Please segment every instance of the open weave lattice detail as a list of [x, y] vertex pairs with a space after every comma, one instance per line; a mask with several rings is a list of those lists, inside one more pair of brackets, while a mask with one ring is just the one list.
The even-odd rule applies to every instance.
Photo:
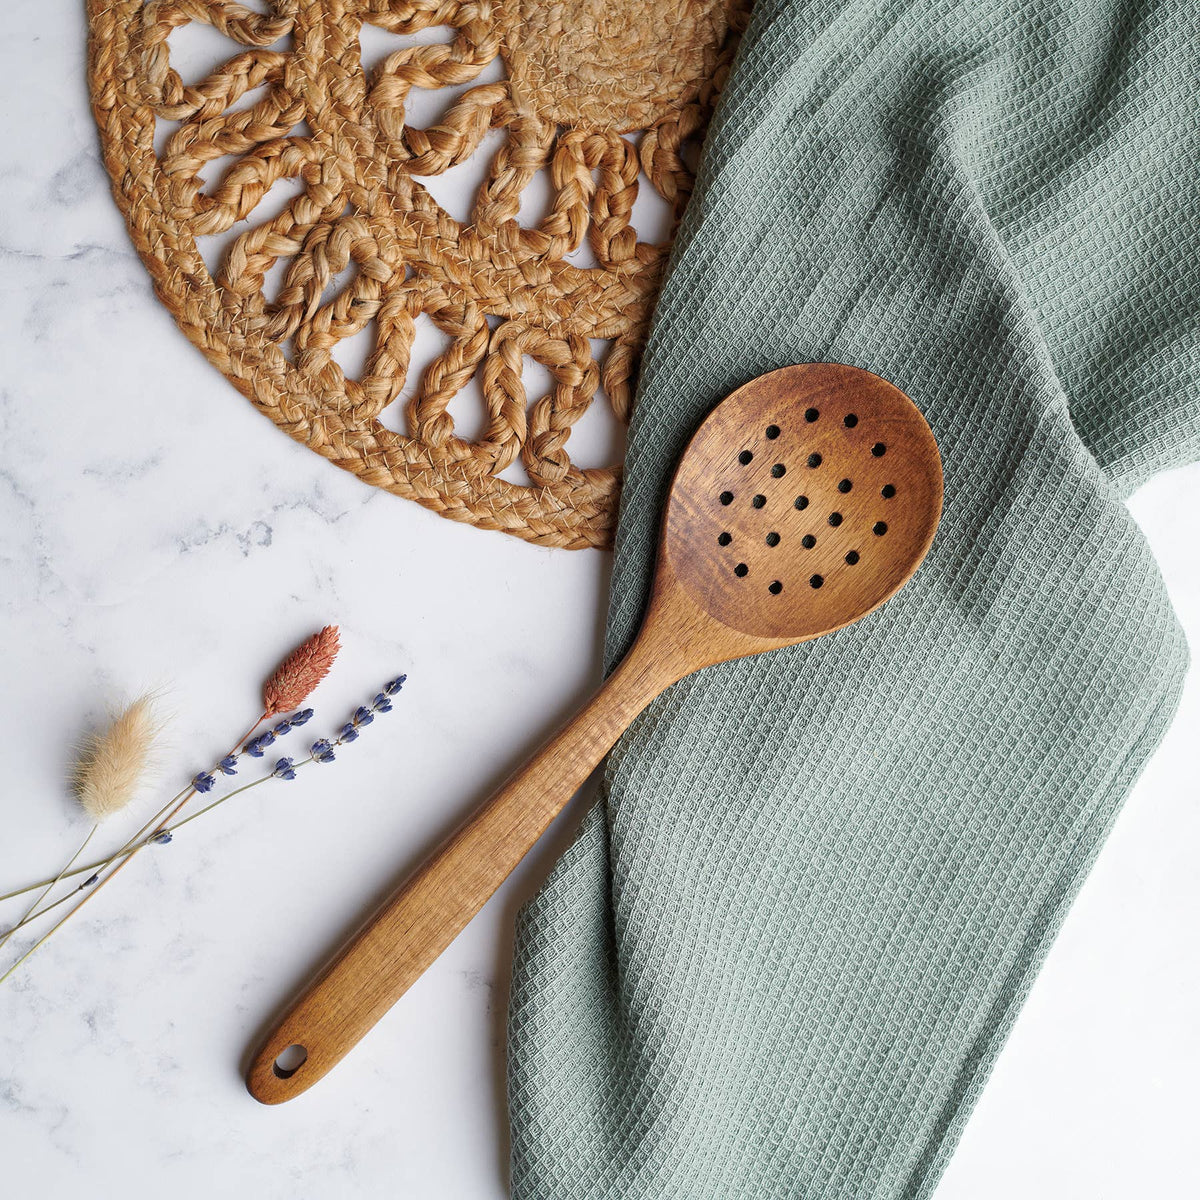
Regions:
[[[190, 339], [250, 400], [291, 436], [368, 482], [456, 519], [556, 547], [604, 546], [611, 540], [620, 469], [577, 467], [566, 453], [570, 430], [602, 389], [619, 420], [628, 421], [634, 373], [669, 245], [641, 242], [630, 220], [639, 185], [647, 180], [679, 218], [693, 183], [680, 149], [703, 132], [745, 14], [727, 2], [680, 0], [666, 7], [646, 0], [577, 4], [351, 0], [279, 0], [263, 12], [223, 0], [91, 0], [90, 88], [107, 168], [133, 239], [161, 299]], [[504, 131], [467, 223], [452, 218], [419, 182], [467, 160], [491, 130]], [[207, 24], [231, 39], [231, 57], [199, 82], [186, 83], [170, 63], [170, 36], [190, 21]], [[508, 77], [459, 92], [436, 125], [416, 129], [404, 121], [410, 91], [470, 85], [499, 55]], [[450, 41], [405, 45], [367, 72], [358, 38], [364, 21], [401, 36], [446, 26]], [[457, 436], [447, 404], [473, 378], [482, 394], [486, 424], [476, 441]], [[406, 388], [416, 322], [423, 315], [449, 339], [443, 352]], [[360, 378], [347, 378], [332, 351], [374, 322], [373, 347]], [[540, 170], [551, 180], [549, 211], [533, 227], [519, 222], [522, 194]], [[555, 382], [550, 394], [529, 403], [521, 374], [526, 358], [543, 364]], [[276, 215], [259, 219], [256, 208], [273, 184], [298, 179], [303, 187]], [[215, 274], [206, 267], [196, 239], [236, 232]], [[404, 391], [404, 433], [379, 419]], [[497, 478], [519, 456], [530, 485]], [[579, 267], [566, 260], [586, 240], [596, 265]], [[158, 121], [179, 122], [159, 153], [154, 146]], [[268, 271], [285, 262], [278, 294], [268, 299]], [[589, 338], [611, 342], [602, 364], [595, 360]], [[203, 176], [227, 155], [235, 160], [215, 181]]]

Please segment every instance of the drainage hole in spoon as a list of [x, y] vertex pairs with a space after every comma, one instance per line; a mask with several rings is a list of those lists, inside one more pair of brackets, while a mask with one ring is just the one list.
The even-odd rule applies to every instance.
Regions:
[[718, 544], [724, 547], [729, 545], [732, 540], [732, 535], [727, 531], [721, 533], [718, 537]]
[[783, 591], [783, 585], [781, 581], [775, 579], [768, 587], [769, 594], [778, 595]]
[[308, 1054], [307, 1049], [299, 1044], [292, 1044], [284, 1049], [276, 1058], [272, 1066], [274, 1075], [280, 1079], [287, 1079], [293, 1076], [307, 1060]]
[[738, 563], [734, 569], [734, 574], [739, 578], [744, 578], [748, 573], [749, 569], [746, 563]]
[[765, 541], [767, 546], [774, 547], [778, 545], [781, 539], [779, 533], [771, 530], [766, 536]]

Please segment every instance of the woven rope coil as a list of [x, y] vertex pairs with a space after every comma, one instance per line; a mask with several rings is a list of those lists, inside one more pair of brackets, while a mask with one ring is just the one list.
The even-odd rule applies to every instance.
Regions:
[[[456, 519], [546, 545], [576, 548], [610, 543], [620, 468], [579, 468], [567, 454], [571, 429], [602, 391], [619, 421], [628, 422], [637, 362], [669, 244], [640, 241], [630, 216], [640, 186], [651, 186], [679, 217], [693, 184], [682, 147], [702, 134], [746, 13], [730, 0], [584, 0], [568, 6], [548, 1], [281, 0], [260, 11], [226, 0], [90, 0], [90, 94], [117, 202], [159, 296], [191, 341], [259, 408], [288, 434], [368, 482]], [[419, 181], [467, 161], [492, 130], [503, 132], [467, 222], [453, 218]], [[229, 38], [231, 55], [205, 77], [187, 83], [171, 65], [171, 35], [190, 22], [204, 24]], [[444, 26], [448, 41], [403, 45], [370, 71], [363, 66], [359, 35], [365, 22], [401, 37]], [[414, 89], [462, 88], [437, 123], [422, 129], [406, 123], [406, 104]], [[486, 425], [474, 441], [457, 436], [448, 405], [474, 379], [482, 396]], [[448, 341], [418, 381], [406, 382], [418, 318], [430, 320]], [[339, 343], [372, 327], [372, 349], [359, 379], [348, 377], [333, 355]], [[539, 171], [550, 178], [549, 210], [535, 225], [521, 223], [522, 196]], [[522, 374], [527, 359], [541, 364], [555, 381], [550, 393], [530, 403]], [[300, 191], [272, 216], [255, 210], [280, 180], [299, 181]], [[215, 272], [206, 267], [197, 239], [233, 235]], [[403, 393], [403, 433], [380, 418]], [[530, 484], [497, 478], [519, 458]], [[179, 123], [158, 150], [154, 140], [159, 121]], [[505, 79], [475, 82], [499, 57]], [[595, 266], [567, 261], [586, 241]], [[595, 361], [591, 339], [611, 342], [602, 362]], [[267, 279], [279, 263], [283, 280], [272, 298]]]

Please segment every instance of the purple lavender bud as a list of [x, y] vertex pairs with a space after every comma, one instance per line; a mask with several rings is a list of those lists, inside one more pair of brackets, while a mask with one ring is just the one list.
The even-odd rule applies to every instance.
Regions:
[[383, 693], [377, 695], [372, 703], [372, 708], [378, 713], [385, 713], [391, 711], [393, 706], [388, 698]]
[[217, 768], [225, 775], [235, 775], [237, 771], [236, 765], [238, 760], [236, 755], [228, 755], [217, 764]]
[[272, 772], [273, 776], [286, 780], [293, 780], [296, 776], [293, 759], [284, 757], [277, 760]]
[[374, 717], [372, 713], [368, 708], [361, 706], [355, 710], [352, 720], [353, 724], [360, 726], [365, 726], [373, 722]]
[[206, 772], [201, 772], [194, 777], [192, 781], [192, 786], [194, 790], [200, 793], [206, 793], [210, 791], [215, 784], [216, 780], [213, 774]]
[[99, 881], [99, 873], [93, 874], [80, 885], [81, 890], [83, 888], [89, 887], [95, 884]]
[[300, 710], [292, 715], [289, 719], [291, 726], [295, 727], [299, 727], [305, 724], [311, 719], [314, 714], [314, 710], [312, 708]]
[[385, 685], [384, 691], [388, 696], [392, 696], [398, 693], [401, 689], [407, 678], [405, 673]]
[[335, 758], [333, 745], [326, 739], [319, 739], [310, 746], [310, 752], [314, 760], [319, 763], [326, 763], [333, 762]]
[[289, 732], [292, 727], [291, 721], [286, 719], [276, 724], [272, 732], [277, 736], [282, 736]]
[[357, 739], [359, 735], [358, 731], [353, 724], [348, 723], [342, 727], [340, 734], [340, 742], [352, 742]]
[[149, 843], [161, 845], [169, 844], [173, 839], [170, 831], [164, 830], [148, 839]]
[[275, 735], [272, 731], [268, 730], [249, 741], [245, 747], [245, 752], [253, 757], [260, 758], [264, 756], [265, 750], [276, 740]]

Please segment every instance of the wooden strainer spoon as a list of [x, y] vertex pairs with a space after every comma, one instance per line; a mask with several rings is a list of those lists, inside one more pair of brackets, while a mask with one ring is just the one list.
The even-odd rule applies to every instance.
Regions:
[[707, 666], [804, 641], [849, 625], [876, 609], [911, 577], [931, 544], [941, 511], [942, 471], [934, 436], [913, 402], [892, 384], [862, 369], [835, 364], [809, 364], [777, 370], [745, 384], [714, 409], [688, 444], [670, 488], [651, 599], [637, 641], [591, 702], [520, 769], [410, 877], [318, 975], [257, 1051], [248, 1074], [248, 1090], [263, 1103], [280, 1103], [304, 1091], [329, 1071], [437, 958], [504, 881], [621, 734], [652, 699], [683, 676]]

